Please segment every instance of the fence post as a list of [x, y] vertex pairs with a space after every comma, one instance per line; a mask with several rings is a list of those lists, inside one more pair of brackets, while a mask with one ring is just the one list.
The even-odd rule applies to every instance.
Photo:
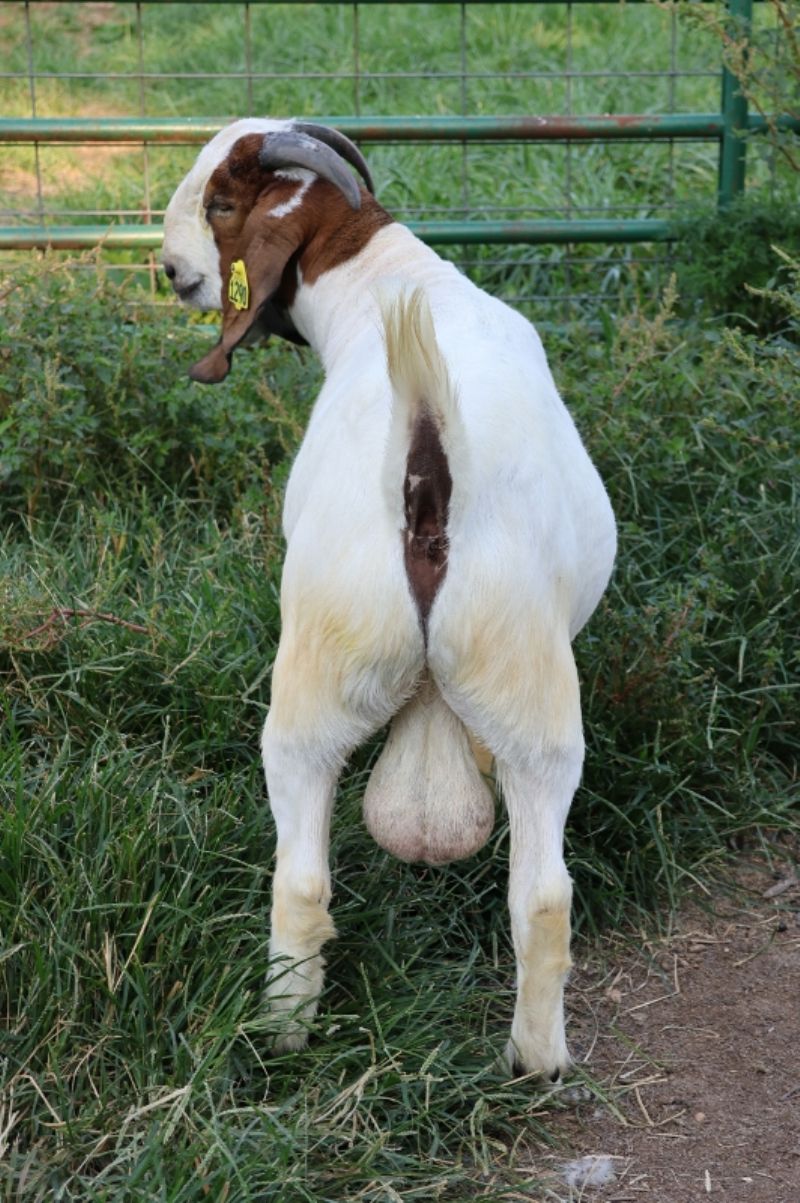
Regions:
[[[738, 79], [727, 67], [723, 66], [722, 77], [722, 98], [721, 105], [723, 128], [720, 144], [718, 207], [725, 210], [736, 196], [745, 191], [746, 141], [744, 135], [748, 122], [748, 102]], [[728, 11], [732, 36], [737, 40], [744, 36], [749, 40], [752, 27], [752, 0], [728, 0]]]

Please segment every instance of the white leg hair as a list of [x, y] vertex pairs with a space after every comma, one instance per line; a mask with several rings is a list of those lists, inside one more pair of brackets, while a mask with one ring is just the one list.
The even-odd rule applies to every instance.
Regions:
[[525, 767], [498, 765], [510, 821], [510, 859], [509, 906], [517, 969], [517, 996], [510, 1041], [505, 1055], [512, 1073], [537, 1073], [554, 1080], [569, 1064], [564, 1028], [563, 987], [569, 968], [571, 883], [563, 858], [563, 833], [568, 810], [580, 776], [582, 751], [541, 753]]
[[270, 802], [277, 829], [277, 844], [271, 917], [270, 964], [266, 993], [273, 1013], [287, 1016], [274, 1045], [281, 1051], [302, 1047], [307, 1039], [306, 1023], [315, 1013], [324, 978], [323, 944], [337, 933], [328, 912], [331, 894], [328, 854], [330, 819], [339, 769], [315, 758], [275, 732], [268, 718], [261, 744]]
[[500, 605], [482, 610], [489, 617], [479, 626], [470, 622], [470, 611], [457, 608], [439, 623], [434, 667], [444, 698], [467, 726], [494, 755], [510, 821], [509, 909], [517, 967], [517, 998], [507, 1059], [510, 1070], [552, 1077], [568, 1066], [563, 1017], [563, 986], [569, 967], [571, 882], [562, 856], [565, 823], [584, 757], [578, 678], [568, 636], [551, 615], [528, 602], [524, 593], [507, 591], [517, 608], [510, 618]]
[[[331, 894], [328, 852], [331, 813], [338, 775], [350, 752], [391, 717], [408, 698], [422, 666], [423, 644], [408, 590], [400, 594], [400, 616], [386, 625], [325, 602], [324, 594], [317, 594], [318, 613], [309, 605], [304, 609], [305, 627], [284, 619], [281, 641], [272, 676], [272, 701], [261, 744], [269, 798], [277, 832], [267, 997], [271, 1010], [285, 1019], [275, 1046], [283, 1050], [301, 1047], [306, 1042], [307, 1022], [315, 1013], [324, 978], [323, 944], [337, 934], [328, 912]], [[371, 608], [371, 615], [384, 617], [391, 607], [384, 600]], [[284, 595], [284, 610], [293, 611]]]

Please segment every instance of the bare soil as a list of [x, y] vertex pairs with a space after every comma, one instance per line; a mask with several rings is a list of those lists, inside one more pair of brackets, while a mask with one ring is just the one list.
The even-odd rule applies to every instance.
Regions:
[[642, 1199], [681, 1203], [713, 1197], [735, 1203], [800, 1203], [800, 885], [796, 873], [796, 850], [783, 845], [768, 859], [751, 853], [712, 893], [698, 891], [662, 936], [645, 935], [612, 942], [578, 962], [569, 991], [571, 1043], [581, 1071], [587, 1072], [587, 1087], [564, 1087], [564, 1112], [546, 1121], [557, 1146], [531, 1148], [532, 1164], [553, 1167], [544, 1199], [629, 1203]]

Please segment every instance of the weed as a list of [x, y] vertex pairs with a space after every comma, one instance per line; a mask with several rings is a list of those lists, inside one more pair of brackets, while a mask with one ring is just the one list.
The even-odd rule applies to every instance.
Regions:
[[780, 303], [776, 304], [777, 288], [788, 280], [787, 264], [777, 248], [782, 247], [788, 253], [800, 254], [800, 214], [794, 206], [744, 195], [722, 213], [699, 214], [676, 224], [676, 271], [684, 316], [724, 316], [730, 321], [752, 326], [763, 334], [775, 331], [786, 325], [786, 316]]
[[727, 7], [679, 5], [680, 18], [689, 28], [711, 37], [721, 47], [724, 64], [736, 79], [740, 91], [747, 99], [749, 107], [767, 119], [768, 128], [767, 143], [794, 173], [800, 170], [800, 137], [796, 131], [780, 128], [774, 115], [784, 113], [798, 115], [798, 85], [800, 81], [800, 4], [795, 0], [768, 0], [760, 14], [756, 9], [751, 18], [734, 15]]

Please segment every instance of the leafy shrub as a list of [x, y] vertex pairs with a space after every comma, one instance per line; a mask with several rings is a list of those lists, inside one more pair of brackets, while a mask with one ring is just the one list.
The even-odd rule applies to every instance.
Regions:
[[[215, 781], [254, 756], [278, 631], [277, 592], [281, 557], [276, 520], [287, 462], [301, 432], [316, 371], [286, 347], [264, 357], [276, 392], [259, 396], [258, 371], [241, 358], [229, 384], [212, 391], [183, 380], [183, 364], [197, 355], [197, 331], [179, 326], [174, 315], [143, 309], [133, 321], [125, 290], [100, 279], [74, 281], [57, 274], [43, 277], [42, 302], [18, 311], [5, 330], [23, 334], [44, 378], [27, 363], [4, 359], [3, 371], [28, 389], [4, 394], [16, 461], [6, 479], [6, 495], [21, 499], [34, 514], [35, 545], [11, 531], [1, 588], [3, 636], [13, 654], [2, 663], [23, 746], [30, 737], [32, 763], [39, 763], [41, 739], [81, 751], [114, 730], [161, 757], [158, 733], [167, 714], [177, 723], [168, 759], [189, 776], [197, 763]], [[633, 896], [645, 905], [731, 830], [757, 822], [784, 823], [799, 747], [788, 718], [794, 699], [790, 609], [796, 590], [798, 524], [794, 489], [798, 363], [796, 268], [785, 261], [787, 282], [768, 299], [783, 312], [784, 334], [760, 339], [745, 331], [688, 327], [669, 320], [678, 302], [673, 286], [655, 318], [633, 314], [599, 339], [549, 336], [548, 347], [558, 379], [611, 494], [620, 527], [619, 565], [605, 602], [577, 643], [590, 748], [584, 785], [572, 814], [572, 856], [584, 915], [616, 913]], [[62, 305], [58, 339], [34, 318]], [[48, 394], [47, 372], [60, 386]]]
[[[162, 492], [180, 488], [200, 496], [212, 496], [221, 512], [227, 512], [248, 489], [259, 489], [271, 466], [280, 464], [297, 441], [299, 421], [280, 410], [275, 395], [263, 384], [254, 384], [252, 373], [234, 371], [224, 384], [209, 390], [188, 381], [186, 367], [200, 355], [211, 328], [186, 321], [182, 311], [171, 309], [169, 320], [155, 320], [148, 302], [98, 268], [52, 263], [46, 259], [23, 271], [5, 297], [0, 342], [0, 496], [8, 504], [32, 513], [59, 507], [67, 497], [120, 495], [143, 488]], [[313, 388], [299, 387], [302, 376], [313, 376], [315, 369], [305, 367], [302, 353], [277, 352], [278, 376], [301, 397], [313, 394]]]
[[775, 301], [774, 290], [788, 281], [788, 270], [778, 248], [800, 255], [800, 208], [757, 199], [744, 195], [722, 213], [700, 213], [675, 224], [677, 240], [675, 259], [682, 312], [686, 315], [721, 315], [755, 327], [762, 334], [777, 330], [786, 324], [786, 314]]
[[611, 334], [609, 343], [578, 354], [573, 340], [556, 370], [610, 493], [619, 523], [619, 557], [609, 594], [577, 644], [589, 744], [585, 780], [571, 819], [576, 878], [584, 899], [609, 905], [608, 881], [616, 880], [621, 888], [615, 898], [649, 896], [654, 884], [673, 887], [688, 856], [711, 852], [740, 823], [786, 824], [796, 803], [800, 746], [794, 721], [799, 658], [794, 633], [800, 542], [796, 483], [797, 381], [800, 377], [799, 266], [784, 259], [787, 280], [768, 300], [783, 314], [783, 333], [762, 339], [742, 330], [688, 327], [666, 320], [676, 296], [668, 294], [665, 311], [650, 319], [634, 313]]

